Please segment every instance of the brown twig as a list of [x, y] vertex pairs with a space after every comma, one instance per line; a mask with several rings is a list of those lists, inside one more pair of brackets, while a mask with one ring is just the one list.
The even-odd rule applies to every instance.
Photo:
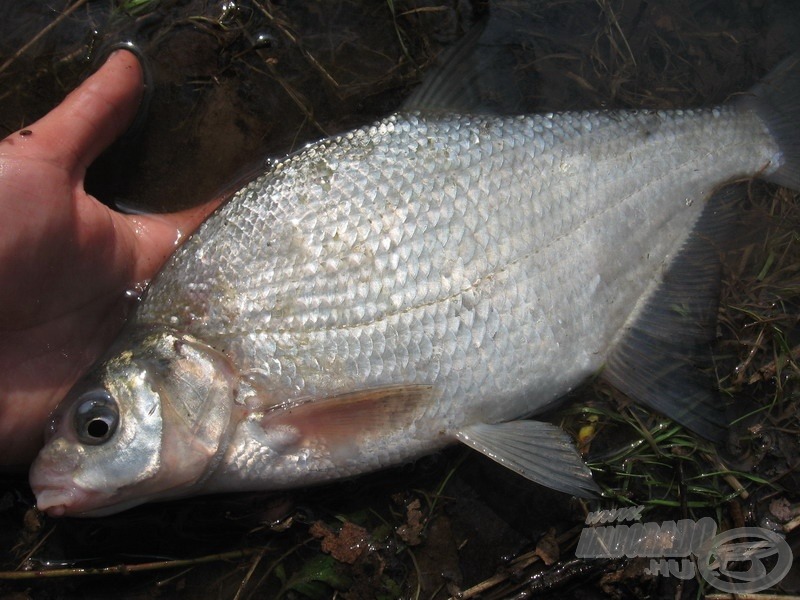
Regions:
[[147, 571], [151, 571], [198, 565], [212, 562], [234, 560], [245, 558], [261, 551], [261, 549], [255, 549], [251, 548], [187, 559], [168, 560], [130, 565], [126, 564], [100, 568], [75, 568], [43, 569], [27, 571], [0, 571], [0, 580], [26, 580], [43, 578], [74, 577], [100, 575], [116, 575]]
[[[451, 598], [450, 600], [465, 600], [476, 597], [504, 582], [513, 576], [514, 573], [526, 568], [542, 559], [535, 549], [516, 558], [509, 566], [509, 568], [483, 581]], [[557, 538], [559, 546], [572, 539], [576, 536], [583, 527], [582, 525], [570, 530], [564, 533]]]
[[67, 9], [51, 22], [25, 44], [0, 66], [0, 74], [2, 73], [19, 58], [33, 45], [40, 39], [59, 24], [77, 9], [88, 2], [88, 0], [76, 0], [78, 1]]

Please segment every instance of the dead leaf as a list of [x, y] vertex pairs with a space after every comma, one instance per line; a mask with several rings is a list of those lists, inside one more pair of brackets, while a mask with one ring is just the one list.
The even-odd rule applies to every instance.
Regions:
[[367, 548], [368, 536], [366, 529], [348, 521], [343, 524], [339, 532], [335, 532], [322, 521], [316, 521], [310, 526], [309, 533], [314, 537], [321, 540], [321, 550], [340, 562], [353, 565], [364, 553]]
[[422, 541], [421, 535], [424, 528], [424, 520], [419, 499], [415, 499], [406, 506], [406, 523], [398, 527], [395, 531], [402, 541], [411, 546], [419, 545]]

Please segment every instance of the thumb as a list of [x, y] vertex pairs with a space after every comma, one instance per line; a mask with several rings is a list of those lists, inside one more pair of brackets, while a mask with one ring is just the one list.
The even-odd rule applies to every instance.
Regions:
[[137, 249], [134, 273], [135, 281], [142, 282], [151, 279], [158, 271], [166, 260], [176, 249], [228, 196], [221, 196], [204, 204], [174, 213], [125, 215], [115, 212], [115, 217], [124, 219], [127, 225], [132, 231]]
[[143, 93], [143, 71], [136, 56], [127, 50], [119, 50], [111, 54], [103, 66], [66, 97], [63, 102], [42, 118], [26, 128], [33, 134], [25, 137], [29, 144], [29, 155], [39, 152], [49, 161], [71, 171], [85, 171], [98, 155], [126, 130], [136, 113]]

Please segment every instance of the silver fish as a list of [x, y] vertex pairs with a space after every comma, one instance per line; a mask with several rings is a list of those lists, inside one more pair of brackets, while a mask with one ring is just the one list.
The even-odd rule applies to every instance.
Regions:
[[[610, 111], [514, 116], [403, 113], [308, 146], [242, 188], [179, 249], [150, 286], [138, 310], [106, 357], [74, 388], [53, 415], [44, 448], [32, 468], [31, 481], [40, 509], [54, 515], [103, 515], [148, 501], [215, 492], [290, 488], [329, 481], [399, 464], [461, 441], [532, 480], [577, 495], [595, 491], [591, 476], [566, 434], [553, 425], [527, 420], [597, 372], [643, 401], [711, 437], [722, 426], [712, 404], [714, 395], [678, 369], [665, 376], [662, 367], [705, 335], [696, 322], [713, 306], [713, 248], [703, 250], [735, 193], [714, 193], [732, 179], [756, 176], [800, 189], [800, 69], [791, 58], [764, 83], [736, 102], [711, 109], [667, 111]], [[672, 309], [684, 297], [689, 312]]]

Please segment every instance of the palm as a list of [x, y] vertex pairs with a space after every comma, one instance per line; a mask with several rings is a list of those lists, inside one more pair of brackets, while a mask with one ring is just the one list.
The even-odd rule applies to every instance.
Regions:
[[107, 208], [85, 192], [83, 183], [86, 167], [127, 125], [135, 114], [141, 92], [141, 71], [133, 54], [119, 52], [53, 111], [38, 122], [0, 142], [0, 309], [0, 465], [27, 464], [41, 444], [44, 424], [49, 412], [88, 366], [102, 353], [122, 324], [126, 310], [125, 290], [152, 277], [173, 249], [180, 230], [191, 230], [208, 210], [156, 217], [123, 215]]

